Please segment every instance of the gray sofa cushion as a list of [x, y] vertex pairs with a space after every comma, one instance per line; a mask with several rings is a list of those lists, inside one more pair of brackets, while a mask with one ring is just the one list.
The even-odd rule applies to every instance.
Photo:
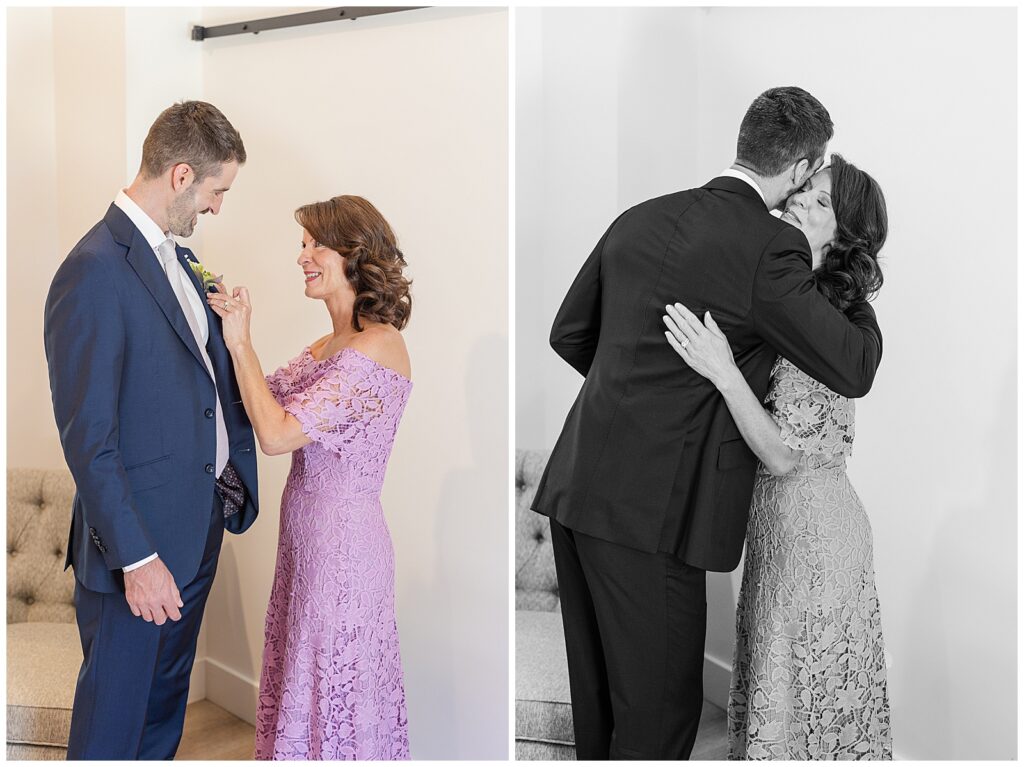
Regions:
[[575, 761], [576, 759], [574, 747], [564, 745], [521, 740], [515, 740], [515, 760], [520, 761]]
[[550, 452], [539, 450], [517, 450], [516, 455], [515, 593], [517, 610], [559, 610], [558, 592], [548, 518], [529, 510]]
[[574, 741], [565, 646], [560, 612], [516, 610], [516, 740], [571, 746]]
[[66, 747], [70, 726], [71, 714], [77, 677], [82, 661], [82, 651], [77, 625], [73, 623], [19, 623], [7, 625], [7, 744]]
[[530, 507], [550, 453], [546, 450], [516, 450], [515, 594], [516, 598], [516, 713], [515, 756], [516, 760], [575, 760], [575, 754], [566, 657], [549, 523], [547, 518], [532, 511]]

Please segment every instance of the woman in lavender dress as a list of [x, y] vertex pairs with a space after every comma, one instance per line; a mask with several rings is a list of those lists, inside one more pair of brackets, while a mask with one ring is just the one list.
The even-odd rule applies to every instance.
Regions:
[[[781, 357], [775, 364], [765, 404], [760, 403], [734, 363], [728, 342], [709, 315], [705, 326], [682, 306], [670, 310], [668, 339], [686, 363], [718, 387], [744, 439], [760, 459], [746, 536], [747, 548], [737, 614], [737, 638], [729, 705], [729, 758], [733, 760], [775, 760], [892, 759], [890, 718], [880, 610], [873, 565], [872, 534], [867, 514], [846, 474], [846, 458], [851, 454], [854, 436], [854, 402], [835, 393]], [[817, 287], [840, 310], [871, 297], [883, 284], [877, 256], [887, 237], [887, 212], [880, 187], [868, 174], [833, 154], [830, 163], [789, 198], [783, 220], [801, 229], [808, 240]]]
[[409, 758], [406, 707], [395, 614], [393, 549], [379, 497], [397, 427], [411, 390], [410, 364], [401, 333], [412, 309], [408, 280], [401, 274], [405, 263], [390, 227], [375, 207], [361, 197], [343, 196], [299, 208], [295, 217], [304, 230], [298, 263], [305, 275], [305, 295], [325, 302], [334, 328], [265, 380], [249, 336], [250, 300], [245, 287], [211, 293], [208, 301], [224, 322], [225, 340], [233, 359], [243, 402], [263, 452], [272, 455], [292, 452], [292, 464], [283, 495], [276, 571], [268, 610], [256, 729], [256, 759], [357, 759], [396, 760]]

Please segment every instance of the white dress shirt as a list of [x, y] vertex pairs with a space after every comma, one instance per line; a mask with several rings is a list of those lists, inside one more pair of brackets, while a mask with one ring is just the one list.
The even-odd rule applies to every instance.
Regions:
[[[123, 211], [142, 234], [153, 251], [153, 255], [164, 273], [164, 268], [157, 250], [163, 242], [172, 238], [170, 232], [162, 232], [160, 228], [122, 189], [115, 198], [114, 204]], [[187, 290], [186, 296], [197, 322], [202, 338], [201, 346], [204, 350], [209, 338], [209, 327], [204, 302], [195, 290]], [[218, 477], [227, 461], [228, 449], [225, 429], [218, 424], [217, 435], [217, 473]], [[129, 572], [157, 558], [158, 553], [154, 553], [144, 559], [124, 567], [123, 572]], [[181, 272], [181, 278], [185, 285], [191, 285], [191, 278], [179, 261], [177, 265]], [[207, 366], [216, 387], [216, 380], [212, 365]], [[219, 400], [217, 406], [217, 418], [223, 420]]]
[[758, 195], [767, 208], [767, 203], [763, 192], [757, 184], [752, 178], [741, 171], [731, 168], [727, 168], [718, 175], [735, 178], [743, 181], [756, 191]]

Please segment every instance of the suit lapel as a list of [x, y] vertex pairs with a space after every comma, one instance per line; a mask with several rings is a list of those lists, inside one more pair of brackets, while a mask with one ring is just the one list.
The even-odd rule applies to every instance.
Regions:
[[176, 253], [179, 261], [189, 278], [193, 287], [203, 300], [204, 306], [208, 316], [211, 312], [206, 302], [204, 291], [202, 286], [197, 276], [191, 267], [191, 263], [199, 263], [190, 251], [176, 244]]
[[[191, 251], [179, 247], [177, 251], [179, 259], [189, 275], [193, 286], [200, 295], [207, 318], [209, 333], [209, 340], [206, 350], [210, 358], [215, 373], [219, 397], [225, 414], [229, 412], [230, 400], [231, 396], [229, 383], [232, 379], [233, 371], [233, 364], [223, 341], [223, 337], [220, 318], [213, 312], [206, 300], [206, 294], [199, 279], [189, 264], [193, 262], [198, 263]], [[225, 418], [226, 427], [229, 419]]]
[[[209, 333], [207, 351], [213, 362], [213, 355], [210, 349], [223, 347], [222, 335], [220, 329], [219, 318], [211, 309], [206, 299], [206, 293], [199, 278], [191, 267], [191, 263], [199, 263], [190, 250], [176, 246], [176, 250], [179, 260], [189, 277], [192, 285], [200, 297], [206, 315]], [[213, 366], [219, 378], [220, 373], [215, 361]]]
[[104, 219], [118, 243], [128, 247], [126, 260], [155, 301], [176, 333], [209, 376], [207, 367], [183, 312], [155, 253], [143, 236], [124, 213], [116, 205], [111, 205]]

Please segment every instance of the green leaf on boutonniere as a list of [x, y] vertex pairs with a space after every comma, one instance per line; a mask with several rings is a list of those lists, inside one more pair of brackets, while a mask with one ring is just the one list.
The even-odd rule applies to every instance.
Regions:
[[199, 262], [193, 258], [189, 258], [189, 264], [192, 270], [195, 274], [202, 282], [204, 291], [208, 291], [210, 287], [221, 283], [223, 276], [215, 275], [207, 269]]

